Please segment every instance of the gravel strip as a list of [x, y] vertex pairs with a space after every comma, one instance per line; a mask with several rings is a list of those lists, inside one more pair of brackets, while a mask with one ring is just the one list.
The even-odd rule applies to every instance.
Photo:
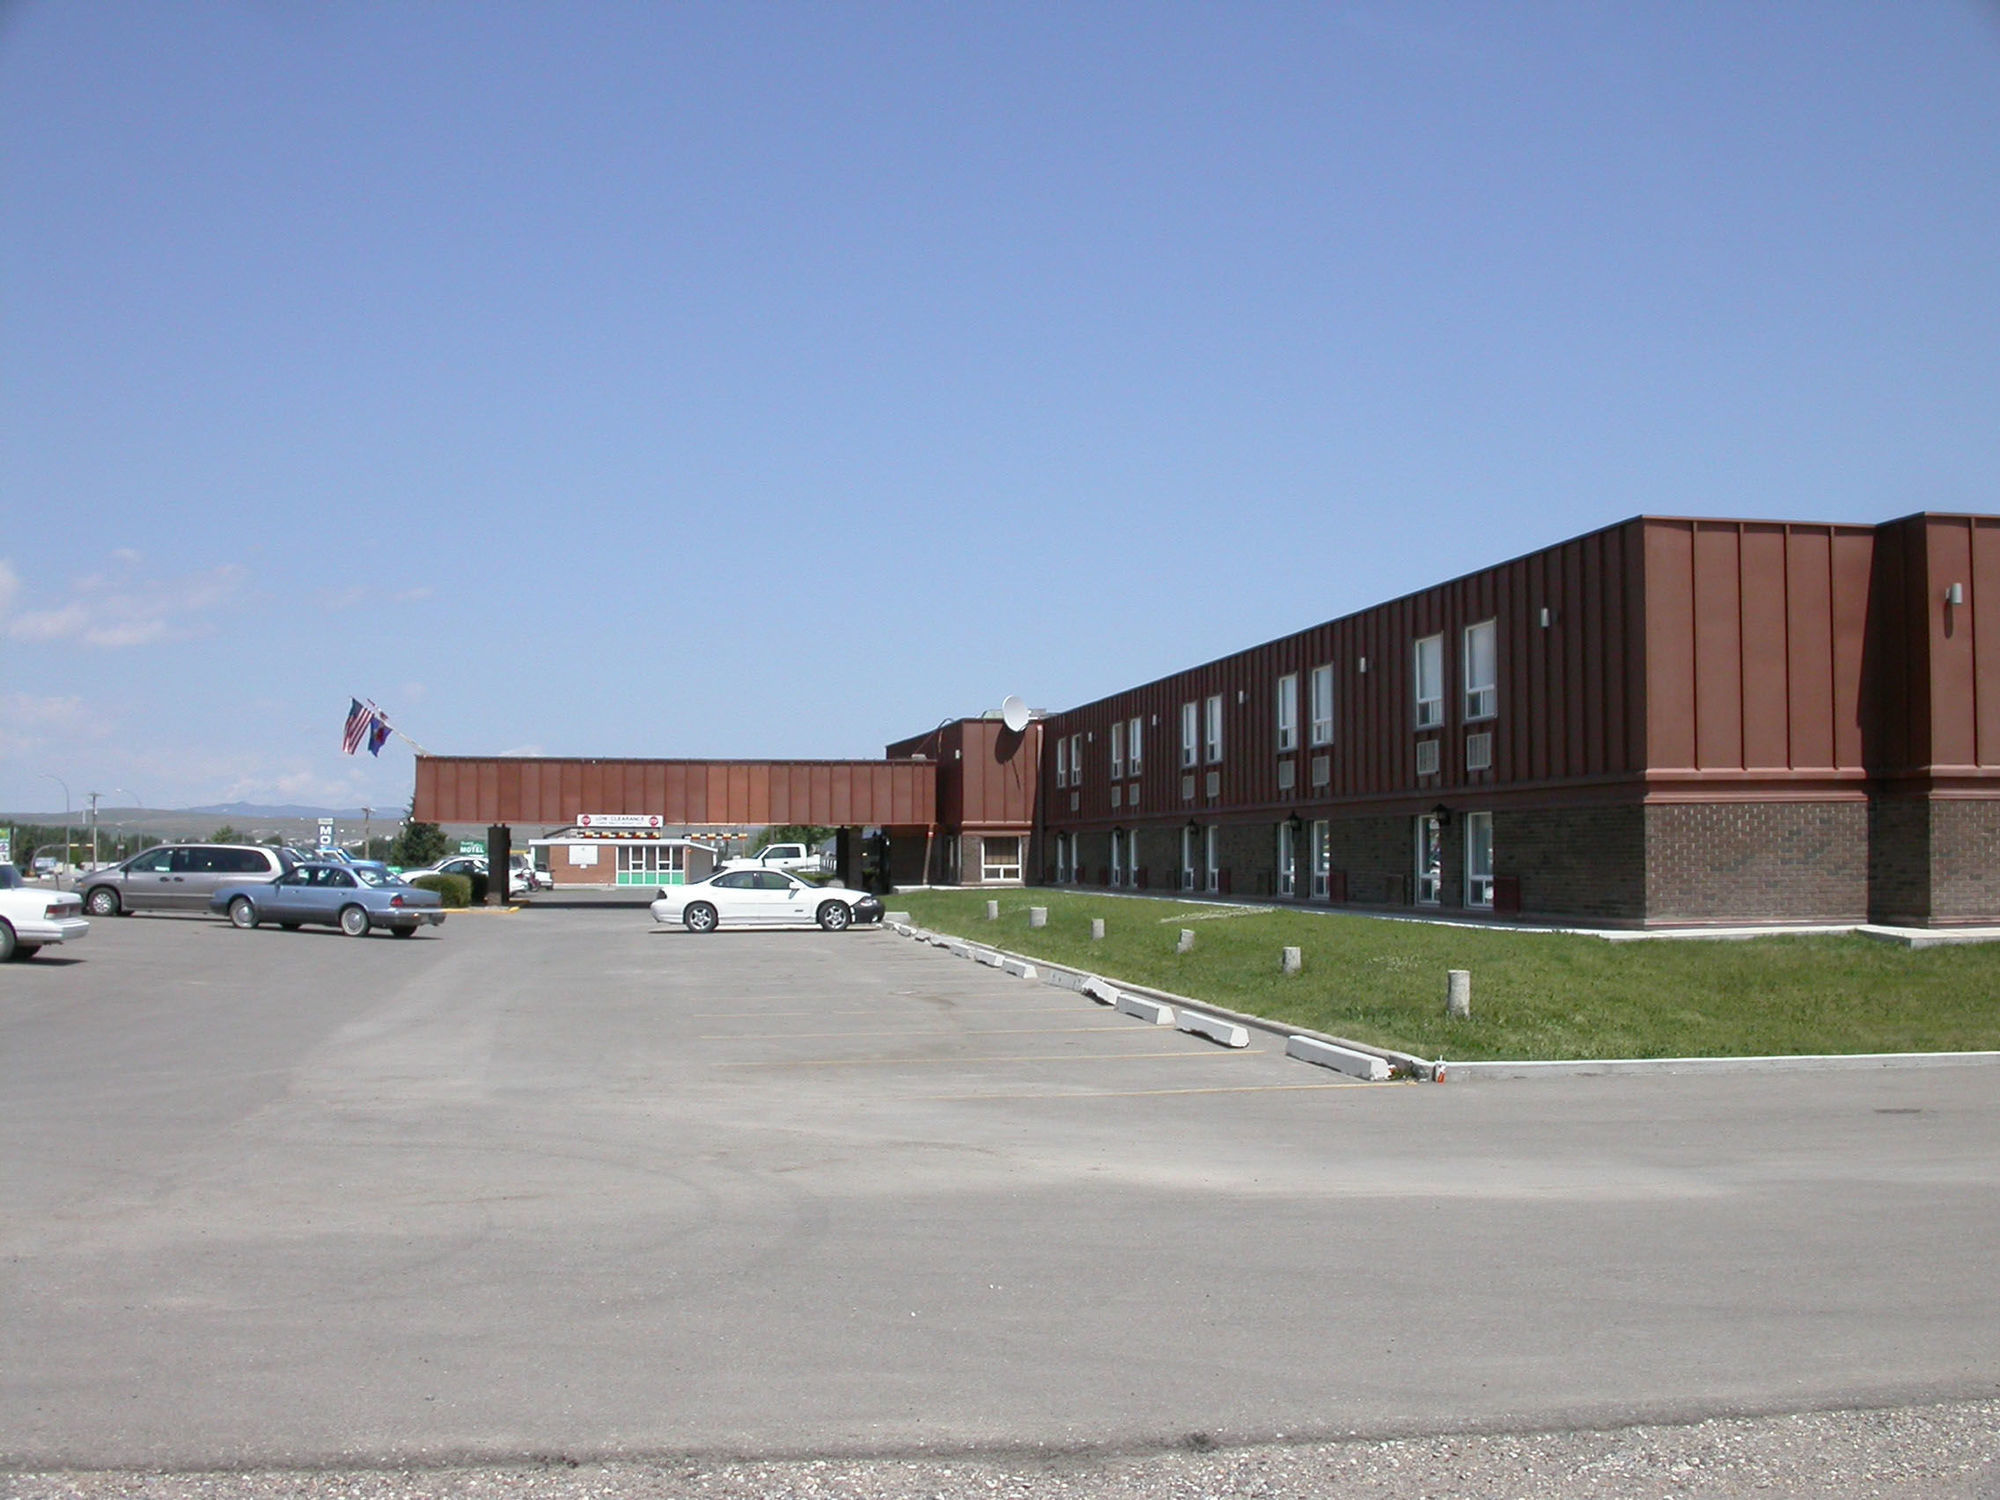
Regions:
[[1178, 1450], [1137, 1456], [898, 1458], [764, 1462], [546, 1462], [505, 1466], [181, 1473], [69, 1472], [0, 1474], [0, 1496], [14, 1500], [443, 1500], [512, 1496], [556, 1500], [954, 1500], [958, 1497], [1067, 1497], [1072, 1500], [1286, 1500], [1290, 1497], [1356, 1497], [1360, 1500], [1418, 1500], [1422, 1497], [1504, 1497], [1508, 1500], [1652, 1500], [1652, 1496], [1882, 1497], [1886, 1500], [2000, 1500], [2000, 1400], [1894, 1409], [1715, 1419], [1687, 1425], [1560, 1433], [1480, 1435], [1213, 1449], [1197, 1434]]

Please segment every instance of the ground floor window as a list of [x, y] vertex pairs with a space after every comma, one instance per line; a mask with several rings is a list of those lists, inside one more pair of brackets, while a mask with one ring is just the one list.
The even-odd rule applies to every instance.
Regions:
[[1020, 881], [1021, 877], [1020, 849], [1021, 841], [1018, 836], [1001, 837], [987, 836], [981, 840], [982, 854], [982, 882]]
[[1440, 818], [1434, 814], [1423, 814], [1416, 819], [1415, 899], [1418, 904], [1435, 905], [1441, 901], [1442, 855], [1442, 826]]
[[1180, 884], [1183, 890], [1195, 889], [1197, 874], [1197, 845], [1198, 831], [1192, 827], [1182, 829], [1181, 839]]
[[1109, 884], [1113, 887], [1122, 887], [1125, 882], [1125, 834], [1120, 830], [1113, 830], [1110, 836], [1110, 861]]
[[[1288, 820], [1277, 825], [1277, 883], [1279, 896], [1291, 896], [1295, 894], [1296, 882], [1296, 840], [1295, 825]], [[1296, 688], [1296, 682], [1293, 678], [1294, 693]]]
[[1057, 884], [1066, 884], [1072, 879], [1071, 835], [1058, 833], [1055, 837], [1055, 879]]
[[1326, 899], [1329, 894], [1330, 860], [1330, 823], [1326, 820], [1316, 820], [1311, 827], [1312, 895], [1314, 899]]
[[1490, 908], [1493, 904], [1493, 828], [1491, 812], [1477, 812], [1466, 815], [1466, 904], [1470, 907]]
[[1209, 892], [1218, 892], [1220, 871], [1219, 861], [1218, 830], [1215, 825], [1209, 825], [1204, 830], [1204, 889]]
[[617, 862], [616, 885], [676, 885], [685, 883], [685, 846], [644, 843], [620, 844], [616, 846]]

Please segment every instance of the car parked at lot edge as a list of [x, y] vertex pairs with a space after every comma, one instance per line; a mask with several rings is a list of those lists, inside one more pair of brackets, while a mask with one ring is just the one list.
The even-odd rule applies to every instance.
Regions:
[[76, 894], [49, 890], [27, 884], [12, 864], [0, 864], [0, 962], [31, 958], [45, 945], [81, 939], [88, 934], [89, 924], [82, 916], [82, 902]]
[[[483, 877], [489, 876], [489, 864], [486, 856], [472, 855], [460, 855], [447, 858], [429, 866], [404, 870], [401, 877], [408, 882], [425, 875], [455, 874], [469, 878], [476, 874]], [[530, 894], [534, 887], [528, 873], [519, 865], [510, 865], [508, 889], [509, 896]]]
[[106, 869], [94, 871], [78, 882], [85, 910], [93, 916], [109, 916], [144, 910], [200, 912], [209, 909], [210, 896], [224, 883], [275, 878], [300, 864], [292, 850], [262, 846], [192, 843], [156, 846]]
[[873, 894], [837, 886], [817, 886], [775, 870], [737, 869], [721, 871], [684, 886], [663, 888], [650, 909], [656, 923], [680, 922], [693, 932], [711, 932], [719, 926], [769, 927], [818, 925], [832, 932], [882, 919], [884, 907]]
[[399, 937], [411, 937], [422, 924], [439, 925], [446, 919], [438, 893], [414, 888], [379, 865], [317, 862], [302, 865], [271, 880], [223, 885], [210, 895], [210, 910], [225, 915], [237, 928], [252, 929], [269, 920], [290, 931], [310, 923], [336, 926], [349, 936], [362, 937], [380, 927]]

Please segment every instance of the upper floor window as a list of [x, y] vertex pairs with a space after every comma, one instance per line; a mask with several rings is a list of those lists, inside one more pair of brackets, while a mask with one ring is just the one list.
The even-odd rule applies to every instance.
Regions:
[[1330, 663], [1313, 668], [1310, 679], [1310, 696], [1309, 700], [1311, 744], [1316, 747], [1331, 744], [1334, 737], [1334, 669]]
[[1197, 704], [1191, 700], [1181, 706], [1181, 764], [1185, 767], [1192, 767], [1198, 763], [1198, 727]]
[[1465, 692], [1464, 717], [1469, 720], [1495, 716], [1497, 712], [1497, 634], [1495, 621], [1490, 620], [1467, 627], [1464, 633], [1463, 665]]
[[1129, 720], [1127, 738], [1127, 768], [1130, 775], [1136, 777], [1140, 775], [1142, 770], [1142, 718], [1134, 717]]
[[1074, 733], [1070, 737], [1071, 786], [1081, 786], [1084, 780], [1083, 737], [1081, 733]]
[[1109, 734], [1109, 753], [1110, 775], [1113, 780], [1123, 780], [1125, 764], [1125, 725], [1123, 720], [1112, 721]]
[[1418, 639], [1414, 642], [1413, 661], [1417, 727], [1428, 727], [1443, 724], [1443, 638], [1441, 634]]
[[1299, 679], [1296, 673], [1282, 675], [1277, 682], [1276, 717], [1277, 749], [1281, 753], [1296, 749], [1298, 735]]
[[1219, 762], [1223, 755], [1223, 695], [1215, 694], [1205, 699], [1204, 730], [1204, 747], [1205, 759], [1210, 762]]
[[1069, 741], [1067, 737], [1059, 737], [1056, 741], [1056, 756], [1055, 781], [1058, 788], [1066, 787], [1068, 783]]

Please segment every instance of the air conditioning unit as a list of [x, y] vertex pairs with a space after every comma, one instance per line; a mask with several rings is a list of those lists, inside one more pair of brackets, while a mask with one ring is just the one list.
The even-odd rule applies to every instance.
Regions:
[[1191, 775], [1184, 775], [1181, 779], [1181, 796], [1184, 801], [1192, 801], [1195, 796], [1195, 777]]
[[1467, 735], [1465, 746], [1465, 764], [1468, 771], [1491, 769], [1493, 761], [1493, 737], [1490, 731]]
[[1431, 739], [1417, 742], [1415, 746], [1415, 770], [1418, 777], [1433, 776], [1439, 774], [1439, 741]]
[[1078, 812], [1080, 808], [1080, 793], [1073, 791], [1070, 798], [1070, 811], [1073, 813]]
[[1206, 797], [1212, 800], [1218, 798], [1220, 794], [1220, 772], [1212, 770], [1206, 773], [1205, 784]]
[[1294, 760], [1285, 759], [1278, 762], [1278, 786], [1281, 791], [1294, 789], [1296, 782], [1296, 764]]
[[1128, 787], [1126, 802], [1127, 808], [1137, 808], [1140, 800], [1140, 786], [1137, 782]]
[[1317, 788], [1330, 785], [1330, 755], [1313, 756], [1311, 768], [1312, 785]]
[[1111, 806], [1115, 809], [1121, 807], [1123, 789], [1121, 785], [1114, 784], [1111, 789]]

